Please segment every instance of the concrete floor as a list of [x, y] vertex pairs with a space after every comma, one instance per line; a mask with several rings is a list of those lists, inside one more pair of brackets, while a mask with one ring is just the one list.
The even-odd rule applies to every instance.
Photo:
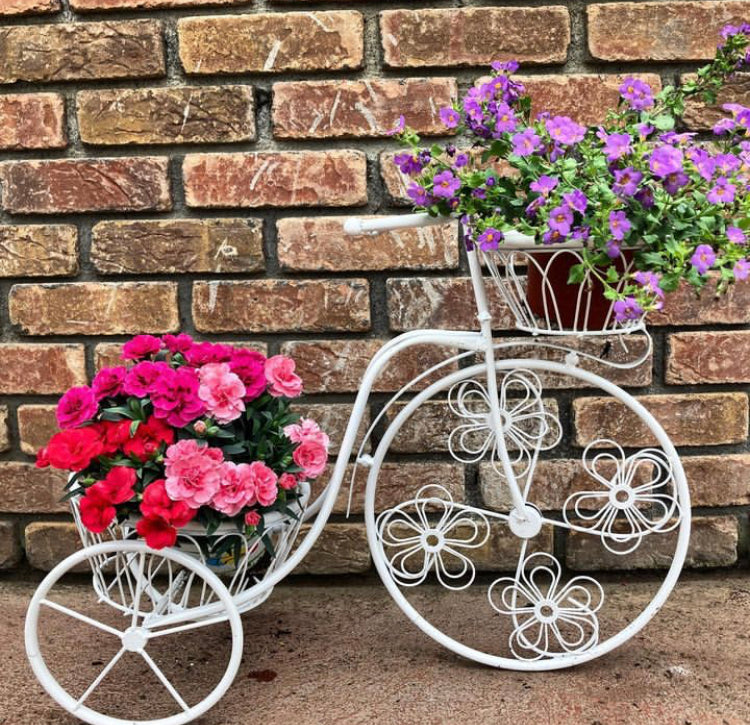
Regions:
[[[196, 722], [206, 725], [229, 725], [291, 722], [299, 725], [376, 723], [389, 725], [489, 723], [602, 725], [658, 723], [704, 725], [750, 723], [750, 574], [746, 572], [686, 574], [660, 614], [645, 630], [615, 652], [574, 669], [540, 674], [492, 670], [461, 659], [438, 646], [409, 623], [376, 580], [294, 581], [281, 586], [261, 608], [244, 615], [245, 657], [235, 684], [213, 710]], [[72, 724], [76, 722], [51, 701], [34, 679], [25, 659], [22, 633], [25, 610], [34, 585], [0, 580], [0, 634], [4, 665], [0, 678], [0, 725]], [[211, 667], [216, 656], [226, 652], [227, 632], [220, 626], [198, 632], [184, 645], [189, 657], [170, 651], [165, 667], [199, 675], [187, 692], [197, 692], [216, 670]], [[61, 673], [86, 686], [106, 662], [106, 647], [81, 636], [66, 625], [55, 629], [54, 644], [63, 644], [64, 658]], [[125, 680], [102, 695], [115, 703], [126, 694], [134, 697], [134, 704], [118, 715], [157, 716], [161, 690], [140, 662], [127, 668]], [[645, 592], [653, 591], [653, 580], [637, 579], [620, 590], [623, 611], [642, 604]], [[70, 583], [57, 601], [81, 604], [90, 589]], [[439, 591], [422, 588], [419, 603], [429, 611], [438, 603]]]

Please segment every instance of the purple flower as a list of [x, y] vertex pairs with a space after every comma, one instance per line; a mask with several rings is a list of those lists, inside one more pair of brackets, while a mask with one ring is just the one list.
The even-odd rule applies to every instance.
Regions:
[[393, 162], [398, 166], [401, 172], [408, 175], [415, 175], [420, 173], [423, 169], [423, 165], [419, 157], [409, 153], [402, 153], [394, 155]]
[[716, 255], [712, 247], [706, 244], [702, 244], [697, 246], [690, 260], [691, 264], [700, 275], [706, 274], [716, 260]]
[[629, 296], [624, 299], [618, 300], [614, 303], [613, 308], [615, 315], [615, 320], [620, 323], [630, 320], [639, 320], [643, 315], [644, 311], [633, 296]]
[[424, 187], [413, 181], [407, 189], [407, 194], [412, 201], [417, 206], [427, 207], [432, 203], [432, 199]]
[[614, 238], [619, 241], [623, 240], [625, 236], [632, 226], [624, 211], [612, 211], [609, 216], [609, 228]]
[[455, 128], [459, 125], [461, 118], [460, 113], [451, 107], [440, 108], [439, 115], [442, 122], [447, 128]]
[[457, 193], [461, 186], [461, 181], [448, 170], [444, 171], [435, 175], [433, 179], [433, 188], [432, 192], [435, 197], [447, 198], [451, 198]]
[[745, 245], [747, 240], [744, 232], [741, 228], [734, 226], [729, 226], [726, 230], [726, 235], [730, 242], [740, 245]]
[[463, 153], [459, 153], [456, 157], [454, 161], [454, 166], [457, 168], [461, 168], [467, 165], [469, 160], [468, 154]]
[[630, 76], [625, 78], [619, 89], [620, 95], [627, 101], [631, 108], [638, 111], [650, 108], [654, 103], [651, 87], [646, 83], [636, 78]]
[[570, 231], [573, 220], [573, 214], [570, 208], [566, 205], [561, 205], [552, 210], [549, 217], [548, 223], [551, 230], [559, 232], [564, 235], [568, 235]]
[[395, 126], [387, 132], [388, 136], [401, 134], [404, 130], [405, 126], [405, 119], [404, 115], [400, 115], [397, 121]]
[[474, 188], [471, 193], [473, 197], [481, 200], [485, 200], [486, 198], [486, 192], [484, 189], [480, 188]]
[[648, 187], [644, 187], [637, 191], [633, 198], [641, 204], [644, 208], [648, 209], [653, 207], [655, 202], [654, 199], [654, 195], [652, 189]]
[[682, 171], [683, 155], [682, 150], [665, 144], [654, 149], [650, 156], [649, 163], [649, 167], [652, 173], [656, 176], [662, 178], [677, 172]]
[[742, 281], [747, 280], [750, 275], [750, 262], [745, 259], [741, 259], [736, 262], [733, 269], [733, 274], [734, 278], [738, 281]]
[[714, 157], [715, 167], [717, 171], [724, 175], [728, 175], [740, 168], [742, 164], [739, 158], [733, 154], [719, 154]]
[[668, 175], [664, 178], [663, 182], [665, 190], [671, 195], [676, 194], [678, 190], [689, 183], [689, 177], [684, 172], [680, 171]]
[[571, 145], [580, 142], [584, 137], [586, 132], [586, 128], [574, 122], [571, 118], [564, 116], [556, 116], [546, 121], [545, 126], [551, 138], [557, 143], [564, 145]]
[[716, 163], [713, 157], [705, 150], [693, 148], [688, 151], [688, 157], [695, 166], [699, 174], [704, 180], [709, 181], [712, 179], [716, 168]]
[[535, 199], [526, 207], [525, 212], [526, 216], [533, 219], [536, 218], [538, 210], [545, 205], [546, 201], [545, 196], [540, 196]]
[[532, 128], [526, 128], [523, 132], [515, 134], [511, 139], [513, 146], [513, 153], [522, 157], [533, 154], [541, 145], [541, 139]]
[[655, 308], [660, 310], [663, 306], [664, 292], [659, 285], [661, 277], [659, 274], [646, 271], [639, 271], [634, 274], [634, 280], [644, 288], [648, 292], [656, 297]]
[[735, 119], [737, 124], [745, 129], [750, 129], [750, 109], [744, 108], [738, 112]]
[[613, 239], [609, 239], [606, 244], [606, 254], [610, 259], [614, 259], [620, 256], [621, 249], [619, 243]]
[[697, 135], [696, 133], [684, 133], [678, 134], [673, 131], [663, 133], [659, 136], [659, 140], [670, 145], [679, 145], [688, 143], [693, 137]]
[[635, 194], [638, 186], [644, 175], [632, 167], [628, 167], [624, 169], [614, 169], [615, 182], [612, 187], [613, 191], [620, 196], [631, 196]]
[[511, 133], [515, 131], [517, 126], [517, 120], [515, 114], [508, 104], [503, 102], [497, 105], [495, 128], [496, 134]]
[[586, 210], [588, 204], [588, 200], [585, 194], [579, 189], [573, 189], [575, 190], [563, 194], [563, 200], [570, 208], [583, 214]]
[[499, 72], [505, 72], [509, 74], [515, 73], [518, 69], [519, 65], [518, 61], [514, 60], [505, 61], [504, 62], [496, 61], [492, 62], [491, 67], [494, 71]]
[[469, 89], [463, 101], [463, 107], [465, 112], [469, 118], [477, 122], [482, 122], [484, 115], [484, 111], [481, 102], [479, 89], [473, 87]]
[[546, 175], [542, 175], [535, 181], [530, 184], [530, 189], [535, 192], [540, 193], [546, 197], [558, 184], [560, 180], [556, 177], [551, 177]]
[[570, 236], [571, 240], [581, 241], [585, 241], [589, 238], [590, 232], [590, 226], [584, 225], [575, 228], [572, 232]]
[[735, 199], [736, 186], [732, 184], [724, 177], [720, 177], [715, 184], [709, 191], [705, 198], [712, 204], [720, 204], [731, 203]]
[[545, 232], [542, 239], [544, 245], [548, 245], [552, 244], [561, 243], [566, 240], [566, 235], [557, 230], [550, 230]]
[[632, 139], [630, 135], [626, 133], [615, 133], [613, 134], [603, 134], [604, 146], [604, 151], [608, 161], [615, 161], [631, 153], [631, 145]]
[[650, 134], [654, 132], [655, 128], [651, 125], [644, 123], [635, 126], [638, 131], [640, 139], [643, 140], [647, 138]]
[[497, 249], [499, 244], [504, 238], [504, 236], [502, 232], [494, 228], [490, 227], [480, 234], [477, 240], [483, 252]]
[[495, 177], [490, 175], [491, 176], [488, 176], [485, 182], [486, 186], [488, 187], [492, 187], [495, 185], [496, 181]]
[[723, 135], [730, 132], [734, 130], [736, 126], [735, 122], [729, 118], [723, 118], [714, 125], [712, 130], [715, 135]]

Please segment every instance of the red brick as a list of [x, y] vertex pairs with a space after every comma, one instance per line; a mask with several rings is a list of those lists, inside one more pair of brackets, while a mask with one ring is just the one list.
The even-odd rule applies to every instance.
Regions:
[[179, 326], [179, 316], [177, 302], [177, 284], [173, 282], [134, 282], [112, 283], [81, 282], [77, 283], [34, 285], [13, 285], [9, 297], [9, 309], [11, 322], [21, 327], [25, 334], [38, 335], [105, 335], [176, 332]]
[[669, 335], [669, 352], [667, 357], [665, 377], [668, 384], [719, 383], [750, 383], [750, 331], [707, 332], [685, 332]]
[[56, 405], [25, 404], [19, 406], [17, 410], [18, 428], [21, 452], [33, 455], [42, 447], [46, 446], [51, 436], [59, 430], [56, 418]]
[[594, 58], [611, 61], [680, 61], [710, 59], [714, 56], [720, 29], [728, 23], [740, 23], [747, 20], [750, 3], [743, 1], [733, 1], [711, 2], [706, 0], [698, 2], [620, 2], [589, 5], [587, 9], [589, 49]]
[[[24, 534], [27, 558], [31, 566], [42, 571], [49, 571], [61, 561], [82, 547], [82, 543], [74, 523], [55, 521], [36, 521], [27, 525]], [[84, 573], [88, 568], [88, 564], [84, 562], [72, 570], [77, 573]]]
[[82, 385], [87, 382], [84, 351], [83, 345], [63, 344], [40, 344], [4, 343], [0, 346], [0, 394], [19, 394], [23, 395], [38, 394], [46, 395], [61, 393], [76, 385]]
[[13, 83], [17, 81], [48, 82], [105, 79], [158, 77], [165, 75], [165, 57], [161, 23], [150, 20], [130, 20], [114, 22], [65, 23], [47, 25], [21, 25], [1, 28], [0, 34], [0, 83]]
[[[297, 364], [297, 372], [303, 378], [306, 393], [348, 392], [353, 393], [359, 390], [366, 369], [373, 356], [386, 341], [369, 339], [365, 340], [330, 340], [285, 342], [281, 348], [282, 353], [293, 357]], [[376, 380], [373, 388], [373, 392], [392, 392], [398, 390], [418, 375], [454, 354], [456, 350], [430, 345], [419, 345], [404, 350], [396, 355]], [[454, 362], [441, 369], [440, 374], [433, 374], [414, 387], [416, 391], [443, 375], [455, 371], [458, 365]]]
[[563, 5], [537, 8], [492, 7], [449, 9], [393, 10], [382, 11], [380, 25], [385, 65], [392, 67], [464, 66], [488, 64], [496, 60], [516, 59], [525, 64], [565, 63], [570, 42], [570, 20], [567, 9]]
[[[746, 442], [748, 433], [748, 396], [743, 393], [698, 393], [690, 395], [650, 395], [637, 398], [655, 417], [675, 445], [684, 446], [717, 445]], [[639, 418], [622, 404], [612, 398], [580, 398], [573, 401], [573, 407], [576, 435], [576, 445], [583, 446], [600, 439], [612, 439], [624, 447], [653, 446], [656, 442]]]
[[56, 93], [40, 93], [36, 94], [11, 94], [0, 96], [0, 149], [7, 150], [63, 148], [67, 145], [67, 137], [65, 129], [65, 109], [63, 96]]
[[363, 39], [364, 22], [361, 13], [350, 11], [323, 12], [259, 13], [243, 15], [183, 18], [178, 21], [179, 51], [182, 64], [187, 74], [248, 73], [274, 73], [303, 71], [356, 69], [362, 65], [364, 48]]
[[183, 169], [187, 205], [191, 207], [233, 207], [254, 208], [259, 207], [356, 206], [367, 202], [366, 174], [366, 156], [358, 151], [301, 151], [297, 152], [266, 152], [242, 154], [199, 154], [186, 156]]
[[[340, 574], [363, 573], [371, 569], [371, 559], [365, 526], [361, 523], [328, 523], [313, 546], [310, 552], [296, 568], [295, 574]], [[303, 539], [309, 529], [309, 525], [303, 525], [300, 533], [299, 542]]]
[[0, 16], [28, 15], [45, 14], [58, 12], [61, 8], [60, 0], [3, 0], [0, 4]]
[[226, 143], [255, 140], [253, 92], [250, 86], [170, 87], [160, 88], [79, 91], [77, 98], [79, 128], [82, 141], [87, 144], [104, 145], [198, 143]]
[[690, 491], [691, 505], [697, 507], [750, 506], [750, 454], [720, 454], [722, 455], [692, 456], [682, 456], [681, 459]]
[[453, 223], [422, 229], [408, 229], [374, 235], [345, 236], [343, 229], [345, 217], [283, 218], [277, 221], [279, 261], [284, 269], [296, 271], [328, 271], [406, 269], [456, 269], [459, 261], [458, 249], [457, 226]]
[[18, 214], [49, 214], [114, 211], [163, 211], [172, 209], [168, 173], [168, 158], [143, 157], [138, 158], [85, 159], [68, 159], [48, 161], [13, 161], [0, 164], [0, 179], [3, 185], [3, 205], [8, 212]]
[[262, 245], [262, 221], [253, 219], [179, 219], [159, 221], [107, 221], [96, 224], [92, 231], [91, 258], [97, 270], [104, 274], [204, 273], [222, 274], [261, 271], [265, 266]]
[[[709, 130], [721, 119], [732, 116], [729, 112], [723, 110], [722, 105], [729, 103], [735, 103], [746, 106], [750, 104], [750, 73], [736, 73], [718, 93], [716, 103], [711, 105], [704, 103], [698, 95], [686, 101], [683, 119], [686, 126], [690, 129], [698, 131]], [[686, 74], [680, 77], [683, 83], [697, 78], [696, 74]]]
[[77, 227], [60, 225], [34, 225], [12, 226], [0, 226], [0, 277], [75, 276], [79, 271]]
[[193, 319], [197, 330], [204, 332], [248, 332], [265, 333], [295, 331], [321, 332], [326, 331], [367, 331], [370, 327], [369, 283], [365, 280], [284, 280], [267, 279], [253, 281], [195, 282], [193, 289]]
[[676, 292], [667, 294], [663, 311], [649, 313], [648, 322], [649, 326], [731, 324], [750, 324], [750, 284], [741, 283], [730, 286], [728, 292], [717, 298], [713, 293], [711, 283], [698, 294], [694, 288], [684, 282]]
[[9, 450], [11, 446], [10, 437], [8, 426], [8, 410], [7, 406], [3, 405], [0, 408], [0, 452]]
[[70, 0], [70, 5], [76, 12], [140, 9], [184, 8], [206, 6], [219, 6], [246, 5], [249, 0]]
[[0, 519], [0, 571], [10, 569], [16, 566], [23, 558], [23, 552], [21, 547], [19, 531], [17, 522], [5, 519]]
[[59, 501], [65, 493], [64, 487], [67, 480], [67, 473], [49, 468], [36, 468], [34, 464], [11, 461], [0, 462], [0, 512], [11, 513], [55, 513], [69, 511], [68, 504]]
[[453, 104], [457, 91], [455, 79], [428, 79], [382, 80], [373, 79], [362, 81], [327, 81], [287, 82], [275, 84], [273, 95], [273, 116], [274, 136], [278, 138], [292, 138], [387, 137], [402, 113], [406, 115], [408, 125], [423, 135], [443, 135], [450, 133], [439, 118], [439, 109]]

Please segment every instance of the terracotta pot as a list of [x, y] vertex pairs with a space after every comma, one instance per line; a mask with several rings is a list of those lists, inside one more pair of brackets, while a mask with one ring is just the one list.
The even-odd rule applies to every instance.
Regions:
[[[551, 250], [528, 253], [531, 260], [528, 266], [526, 299], [532, 312], [544, 320], [548, 314], [553, 327], [559, 321], [563, 328], [574, 330], [600, 330], [612, 324], [612, 319], [607, 320], [612, 302], [604, 297], [604, 286], [594, 278], [583, 283], [588, 288], [581, 293], [581, 284], [568, 284], [570, 269], [581, 261], [577, 253]], [[619, 272], [624, 272], [633, 259], [633, 251], [625, 250], [615, 264]], [[590, 303], [587, 310], [587, 299], [590, 294]], [[578, 303], [580, 293], [580, 309], [576, 310]]]

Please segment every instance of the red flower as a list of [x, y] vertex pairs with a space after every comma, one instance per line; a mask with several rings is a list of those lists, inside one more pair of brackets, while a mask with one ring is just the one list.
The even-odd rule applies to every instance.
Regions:
[[138, 335], [131, 340], [124, 344], [121, 355], [124, 360], [133, 359], [137, 360], [146, 358], [159, 352], [162, 346], [162, 342], [160, 338], [150, 335]]
[[113, 453], [120, 449], [130, 438], [130, 428], [132, 421], [127, 419], [118, 421], [107, 421], [100, 424], [104, 440], [104, 449], [107, 454]]
[[192, 509], [181, 501], [173, 501], [166, 492], [164, 479], [160, 479], [153, 482], [145, 488], [140, 509], [144, 516], [148, 518], [160, 517], [169, 523], [177, 527], [181, 527], [187, 524], [197, 513], [197, 509]]
[[42, 447], [44, 448], [40, 448], [37, 454], [35, 465], [38, 468], [45, 468], [50, 466], [47, 447]]
[[175, 545], [177, 534], [177, 529], [160, 517], [146, 517], [137, 522], [136, 527], [138, 534], [145, 538], [147, 545], [154, 549], [161, 549], [165, 547]]
[[246, 387], [245, 401], [250, 401], [258, 397], [265, 391], [267, 384], [265, 373], [266, 357], [257, 351], [242, 348], [235, 351], [229, 363], [231, 371], [239, 377]]
[[123, 450], [126, 455], [132, 455], [144, 462], [153, 456], [159, 449], [162, 443], [170, 445], [174, 442], [175, 433], [173, 429], [161, 420], [151, 416], [148, 421], [138, 426], [135, 436], [127, 440], [123, 446]]
[[136, 479], [136, 471], [132, 468], [121, 466], [117, 466], [110, 470], [104, 480], [96, 483], [89, 490], [99, 487], [102, 497], [106, 499], [113, 504], [119, 504], [130, 500], [134, 494], [134, 487]]
[[52, 436], [47, 448], [48, 461], [53, 467], [64, 470], [79, 471], [87, 467], [93, 459], [103, 453], [103, 447], [97, 430], [91, 426], [83, 428], [64, 430]]
[[98, 482], [87, 489], [85, 495], [80, 499], [79, 508], [82, 522], [87, 529], [94, 533], [101, 533], [111, 524], [116, 515], [116, 510], [114, 506], [103, 494]]

